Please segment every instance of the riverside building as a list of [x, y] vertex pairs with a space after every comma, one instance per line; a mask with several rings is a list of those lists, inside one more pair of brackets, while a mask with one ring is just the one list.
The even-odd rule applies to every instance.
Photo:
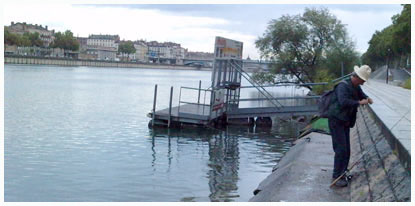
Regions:
[[183, 64], [183, 60], [185, 56], [185, 49], [181, 47], [181, 45], [176, 43], [170, 42], [166, 42], [160, 43], [156, 41], [150, 41], [152, 42], [147, 42], [148, 50], [148, 58], [150, 62], [164, 63], [171, 64]]
[[[89, 56], [98, 60], [114, 60], [116, 59], [116, 55], [118, 51], [118, 46], [120, 41], [120, 37], [117, 35], [89, 35], [89, 36], [86, 40], [86, 45], [85, 48], [87, 56]], [[85, 41], [85, 40], [80, 40], [84, 43]]]
[[25, 33], [39, 33], [39, 36], [43, 43], [43, 47], [47, 47], [52, 43], [54, 39], [54, 35], [55, 31], [53, 30], [49, 31], [47, 26], [43, 27], [42, 25], [34, 24], [36, 25], [31, 24], [27, 24], [26, 22], [21, 23], [19, 22], [17, 23], [11, 22], [11, 25], [7, 27], [7, 28], [11, 34], [12, 33], [22, 35]]

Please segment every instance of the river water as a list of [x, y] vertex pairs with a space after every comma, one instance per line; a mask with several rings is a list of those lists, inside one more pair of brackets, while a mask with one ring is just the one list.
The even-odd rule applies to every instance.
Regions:
[[279, 124], [270, 129], [261, 129], [230, 127], [223, 129], [191, 129], [173, 130], [161, 129], [153, 130], [148, 128], [149, 118], [145, 116], [153, 107], [154, 84], [158, 84], [157, 109], [167, 108], [171, 85], [175, 87], [174, 104], [178, 101], [178, 88], [182, 86], [197, 87], [201, 79], [203, 89], [210, 86], [211, 71], [195, 71], [115, 68], [68, 67], [29, 65], [5, 65], [4, 74], [4, 103], [5, 107], [4, 126], [5, 130], [4, 143], [4, 201], [92, 201], [97, 202], [120, 201], [124, 202], [135, 201], [139, 202], [150, 201], [164, 202], [179, 201], [247, 201], [253, 196], [252, 192], [264, 178], [270, 174], [273, 167], [291, 146], [298, 128], [291, 124]]

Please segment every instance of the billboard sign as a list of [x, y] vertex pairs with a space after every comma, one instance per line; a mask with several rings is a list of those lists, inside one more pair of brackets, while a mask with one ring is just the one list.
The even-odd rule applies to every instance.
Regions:
[[243, 43], [241, 42], [217, 36], [215, 40], [215, 48], [214, 52], [215, 58], [235, 58], [242, 59], [242, 57]]

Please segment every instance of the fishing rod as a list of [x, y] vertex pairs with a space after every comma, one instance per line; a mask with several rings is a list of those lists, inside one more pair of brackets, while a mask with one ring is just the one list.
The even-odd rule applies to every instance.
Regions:
[[354, 166], [358, 164], [363, 158], [365, 155], [372, 151], [379, 142], [381, 142], [381, 140], [378, 141], [374, 144], [371, 146], [371, 148], [361, 155], [361, 157], [352, 164], [350, 168], [343, 172], [342, 175], [341, 175], [332, 182], [330, 186], [331, 187], [339, 180], [344, 176], [350, 171], [352, 170]]

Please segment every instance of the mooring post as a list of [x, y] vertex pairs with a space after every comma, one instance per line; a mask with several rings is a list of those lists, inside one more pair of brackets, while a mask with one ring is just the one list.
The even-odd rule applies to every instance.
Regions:
[[199, 81], [199, 85], [198, 98], [198, 105], [200, 103], [200, 99], [201, 85], [201, 80]]
[[171, 117], [172, 103], [173, 90], [173, 86], [172, 85], [170, 95], [169, 110], [168, 126], [170, 129], [171, 121]]
[[154, 96], [153, 106], [152, 121], [152, 125], [154, 128], [155, 116], [156, 103], [157, 93], [157, 84], [155, 85]]

